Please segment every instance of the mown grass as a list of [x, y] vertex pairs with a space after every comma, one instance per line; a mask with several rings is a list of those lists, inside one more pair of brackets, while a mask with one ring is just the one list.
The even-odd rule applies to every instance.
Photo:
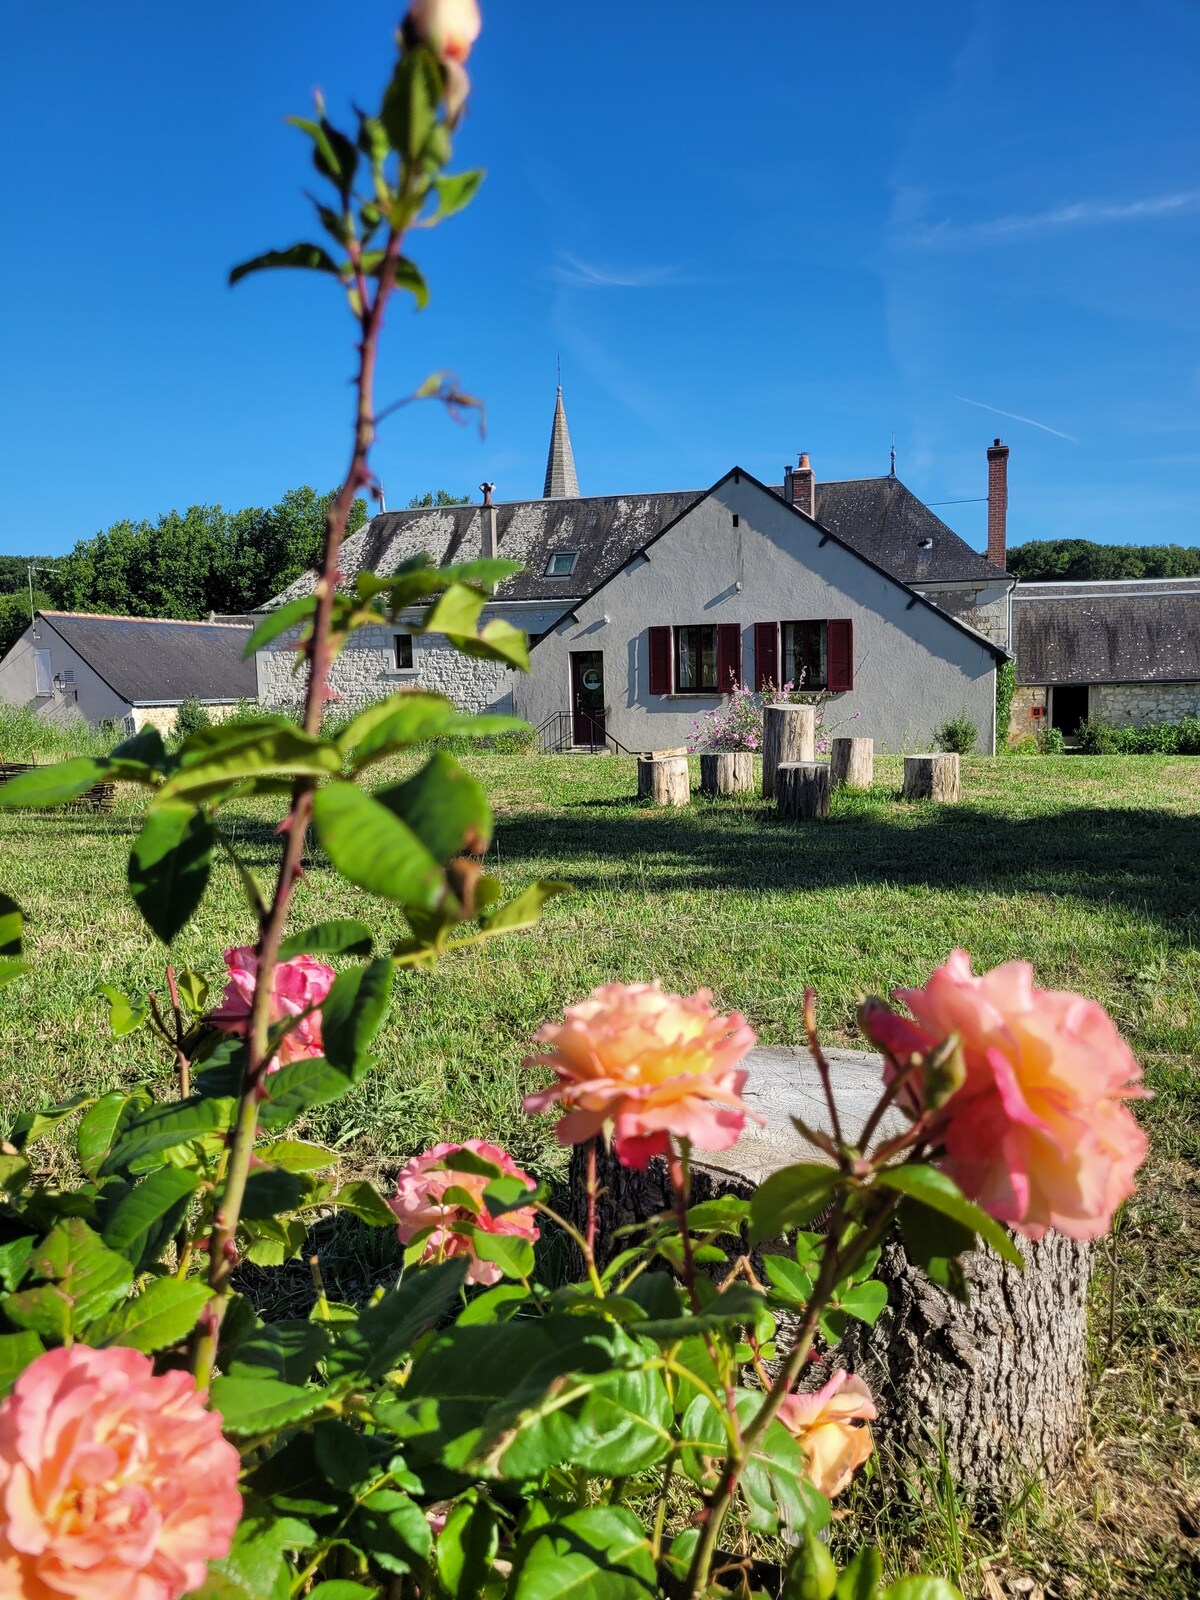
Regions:
[[[805, 986], [817, 988], [822, 1026], [831, 1042], [855, 1043], [854, 1008], [860, 994], [921, 981], [955, 944], [967, 947], [979, 968], [1019, 956], [1032, 960], [1041, 983], [1089, 993], [1110, 1009], [1142, 1060], [1157, 1098], [1144, 1109], [1155, 1147], [1151, 1167], [1119, 1233], [1114, 1343], [1108, 1347], [1108, 1267], [1097, 1272], [1093, 1429], [1069, 1482], [1031, 1496], [995, 1528], [933, 1495], [928, 1516], [881, 1528], [897, 1566], [927, 1549], [972, 1592], [994, 1596], [996, 1582], [1027, 1574], [1050, 1595], [1200, 1593], [1200, 1452], [1197, 1435], [1200, 1318], [1194, 1224], [1200, 1220], [1200, 852], [1200, 770], [1187, 758], [964, 759], [965, 801], [954, 808], [907, 804], [898, 798], [899, 758], [881, 758], [872, 794], [838, 796], [830, 822], [797, 830], [779, 825], [757, 800], [699, 801], [684, 812], [645, 810], [633, 802], [634, 768], [624, 758], [473, 755], [467, 760], [491, 794], [499, 823], [489, 865], [514, 893], [539, 876], [570, 879], [576, 892], [552, 903], [540, 928], [403, 979], [380, 1049], [382, 1068], [351, 1097], [313, 1118], [310, 1132], [342, 1147], [348, 1163], [386, 1175], [431, 1140], [487, 1134], [551, 1177], [563, 1170], [549, 1124], [521, 1115], [522, 1059], [537, 1024], [604, 979], [658, 976], [673, 987], [711, 986], [722, 1003], [745, 1011], [765, 1043], [796, 1040]], [[149, 1039], [108, 1040], [94, 985], [162, 989], [163, 959], [128, 900], [122, 877], [142, 805], [124, 797], [112, 815], [0, 814], [0, 886], [25, 908], [34, 976], [0, 994], [0, 1090], [10, 1108], [157, 1070]], [[222, 947], [253, 936], [232, 871], [219, 864], [202, 911], [177, 942], [172, 959], [219, 979]], [[340, 883], [315, 851], [298, 894], [294, 926], [336, 913], [366, 915], [384, 937], [401, 931], [396, 915]], [[231, 821], [238, 850], [265, 877], [275, 856], [271, 816], [248, 807]]]

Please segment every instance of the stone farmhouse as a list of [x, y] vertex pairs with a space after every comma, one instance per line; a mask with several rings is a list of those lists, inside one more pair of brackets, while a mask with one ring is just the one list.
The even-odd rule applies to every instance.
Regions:
[[1114, 725], [1144, 725], [1200, 715], [1200, 578], [1168, 578], [1151, 580], [1071, 581], [1020, 584], [1012, 598], [1013, 636], [1018, 682], [1011, 719], [1012, 732], [1029, 732], [1048, 725], [1060, 729], [1069, 740], [1086, 718]]
[[169, 732], [183, 699], [198, 698], [216, 721], [243, 699], [254, 700], [258, 686], [253, 662], [242, 659], [249, 626], [43, 611], [38, 611], [29, 626], [0, 661], [0, 703], [30, 707], [42, 721], [61, 722], [81, 718], [92, 724], [111, 723], [131, 733], [150, 724]]
[[[341, 566], [348, 579], [363, 570], [386, 575], [422, 552], [440, 564], [495, 554], [521, 563], [523, 571], [500, 586], [487, 611], [521, 626], [534, 640], [529, 678], [454, 653], [403, 630], [362, 630], [342, 653], [334, 669], [333, 685], [349, 707], [416, 683], [446, 693], [467, 709], [514, 709], [561, 747], [663, 748], [686, 743], [692, 722], [738, 682], [756, 689], [790, 680], [829, 695], [829, 723], [851, 718], [889, 749], [927, 747], [937, 726], [964, 711], [975, 722], [984, 751], [995, 745], [995, 673], [1009, 650], [1011, 579], [1004, 570], [1007, 450], [998, 440], [989, 451], [989, 551], [986, 557], [973, 550], [894, 476], [821, 483], [806, 454], [771, 487], [735, 466], [709, 489], [590, 497], [580, 495], [561, 390], [557, 395], [543, 499], [498, 503], [487, 484], [482, 504], [381, 513], [347, 542]], [[299, 698], [289, 637], [257, 656], [258, 687], [264, 703], [285, 706]], [[268, 603], [267, 610], [312, 589], [310, 573]]]

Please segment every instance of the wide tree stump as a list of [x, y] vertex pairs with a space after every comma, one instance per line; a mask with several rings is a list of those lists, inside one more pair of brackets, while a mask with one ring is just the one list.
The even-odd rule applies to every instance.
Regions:
[[959, 754], [951, 752], [930, 753], [904, 757], [903, 797], [912, 800], [927, 799], [937, 802], [957, 802], [961, 797]]
[[785, 704], [766, 706], [764, 713], [762, 792], [763, 798], [774, 798], [774, 783], [776, 770], [782, 763], [811, 762], [815, 759], [815, 710], [814, 706]]
[[687, 755], [674, 755], [657, 757], [640, 757], [638, 761], [638, 798], [651, 800], [660, 805], [669, 806], [683, 806], [690, 803], [690, 776]]
[[830, 775], [832, 788], [844, 787], [857, 790], [869, 790], [873, 783], [874, 742], [872, 738], [860, 737], [833, 737], [830, 747]]
[[[1022, 1243], [1025, 1271], [1013, 1270], [989, 1250], [973, 1250], [963, 1258], [972, 1301], [963, 1307], [909, 1265], [898, 1240], [886, 1245], [877, 1274], [888, 1290], [890, 1303], [873, 1330], [853, 1321], [829, 1363], [862, 1373], [876, 1398], [881, 1418], [874, 1428], [882, 1448], [937, 1469], [943, 1456], [956, 1482], [998, 1499], [1020, 1486], [1026, 1476], [1052, 1478], [1066, 1465], [1083, 1424], [1086, 1363], [1086, 1305], [1090, 1255], [1088, 1246], [1050, 1234], [1038, 1244]], [[828, 1115], [815, 1068], [806, 1051], [776, 1048], [751, 1051], [745, 1099], [768, 1120], [764, 1129], [749, 1123], [737, 1145], [728, 1151], [693, 1155], [693, 1200], [729, 1193], [747, 1198], [769, 1174], [790, 1163], [823, 1159], [795, 1130], [791, 1116], [830, 1132]], [[621, 1166], [601, 1148], [597, 1167], [603, 1189], [597, 1209], [597, 1252], [602, 1264], [630, 1241], [613, 1231], [669, 1209], [670, 1193], [665, 1161], [654, 1159], [643, 1174]], [[882, 1058], [862, 1051], [827, 1051], [845, 1135], [855, 1139], [879, 1094]], [[586, 1215], [586, 1146], [573, 1152], [568, 1203], [572, 1219], [582, 1228]], [[889, 1137], [906, 1125], [894, 1108], [881, 1124], [878, 1137]]]
[[751, 752], [725, 752], [721, 753], [703, 753], [700, 758], [701, 792], [708, 795], [736, 794], [752, 791], [754, 784], [754, 758]]
[[777, 814], [780, 818], [790, 820], [822, 819], [829, 817], [831, 802], [830, 768], [825, 763], [781, 763], [775, 774], [775, 794]]

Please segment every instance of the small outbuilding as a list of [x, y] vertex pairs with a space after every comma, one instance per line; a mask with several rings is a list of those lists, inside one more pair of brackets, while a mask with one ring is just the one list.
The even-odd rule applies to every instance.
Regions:
[[52, 722], [80, 718], [91, 724], [112, 723], [132, 732], [150, 724], [169, 732], [182, 701], [195, 698], [218, 720], [241, 701], [257, 698], [255, 661], [242, 659], [251, 628], [245, 624], [138, 618], [38, 610], [31, 624], [0, 661], [0, 703], [30, 707], [39, 718]]

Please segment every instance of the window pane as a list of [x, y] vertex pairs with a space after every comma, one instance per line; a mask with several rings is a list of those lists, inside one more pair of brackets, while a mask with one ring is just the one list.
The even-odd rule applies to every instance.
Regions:
[[694, 692], [717, 691], [717, 634], [715, 626], [688, 626], [675, 628], [676, 650], [675, 686], [679, 692]]
[[34, 654], [35, 676], [35, 695], [39, 697], [52, 696], [53, 688], [51, 672], [51, 655], [49, 650], [35, 649]]
[[396, 669], [411, 669], [413, 664], [412, 636], [399, 634], [394, 636], [395, 660]]
[[828, 682], [827, 647], [827, 624], [823, 619], [783, 623], [783, 681], [796, 688], [817, 689], [826, 687]]

